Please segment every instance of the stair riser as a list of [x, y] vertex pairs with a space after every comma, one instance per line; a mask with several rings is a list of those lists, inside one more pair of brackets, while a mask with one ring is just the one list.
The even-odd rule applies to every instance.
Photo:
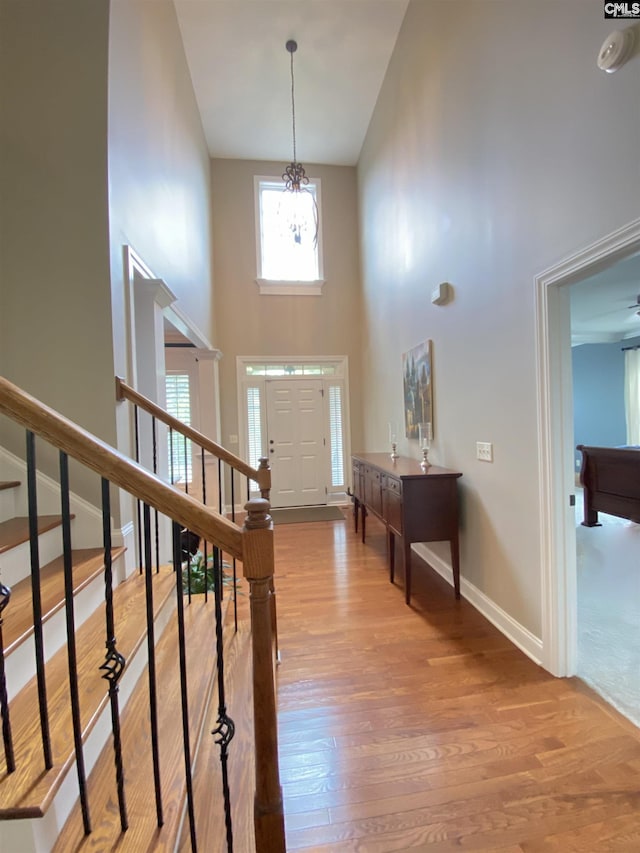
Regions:
[[14, 487], [13, 488], [0, 490], [0, 522], [6, 521], [16, 516], [16, 504], [15, 491]]
[[[78, 799], [78, 785], [75, 763], [72, 763], [66, 776], [45, 815], [42, 819], [19, 821], [0, 821], [0, 852], [15, 853], [49, 853]], [[84, 742], [85, 771], [88, 777], [104, 747], [111, 739], [111, 713], [108, 698], [108, 686], [105, 680], [105, 701], [103, 707], [94, 720]], [[136, 685], [141, 677], [145, 677], [148, 658], [146, 640], [129, 657], [119, 685], [118, 699], [121, 716]], [[160, 638], [165, 627], [175, 615], [175, 596], [170, 596], [157, 616], [154, 624], [156, 641]], [[11, 837], [13, 846], [8, 843]], [[12, 833], [5, 836], [5, 831]], [[152, 792], [152, 781], [149, 788]]]
[[[30, 546], [28, 541], [0, 554], [0, 579], [2, 583], [10, 587], [30, 574]], [[59, 527], [40, 534], [38, 541], [40, 566], [44, 566], [62, 554], [62, 534]]]
[[[78, 522], [74, 525], [73, 548], [93, 547], [102, 541], [102, 516], [100, 510], [71, 491], [70, 498], [70, 510]], [[14, 512], [6, 518], [18, 515], [28, 515], [27, 473], [25, 462], [0, 446], [0, 468], [4, 479], [18, 480], [22, 484], [15, 489], [8, 490], [14, 492]], [[38, 514], [59, 514], [61, 510], [60, 488], [57, 482], [38, 470], [36, 474], [37, 488], [37, 500]]]
[[[5, 662], [9, 697], [15, 696], [36, 673], [35, 662], [35, 644], [32, 635], [8, 654]], [[104, 603], [104, 576], [95, 578], [74, 596], [75, 625], [78, 629], [94, 611]], [[62, 647], [66, 644], [66, 611], [62, 607], [43, 624], [45, 655], [47, 661]], [[5, 612], [5, 621], [10, 618], [10, 603]]]

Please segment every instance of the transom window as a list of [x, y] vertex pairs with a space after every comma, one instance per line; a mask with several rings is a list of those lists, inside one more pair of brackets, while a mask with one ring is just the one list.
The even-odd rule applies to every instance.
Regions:
[[322, 283], [322, 257], [320, 211], [320, 179], [311, 179], [301, 192], [286, 191], [281, 178], [255, 177], [257, 263], [258, 269], [258, 282], [262, 293], [296, 293], [319, 294]]

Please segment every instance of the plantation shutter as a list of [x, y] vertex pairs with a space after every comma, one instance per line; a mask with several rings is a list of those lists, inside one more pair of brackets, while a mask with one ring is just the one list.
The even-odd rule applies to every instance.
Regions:
[[260, 392], [260, 387], [247, 387], [247, 394], [248, 443], [249, 464], [254, 468], [258, 468], [259, 464], [259, 460], [262, 455], [262, 430], [261, 426], [262, 420]]
[[[166, 408], [168, 413], [185, 424], [191, 426], [191, 418], [190, 378], [188, 374], [171, 373], [166, 375]], [[190, 482], [192, 478], [192, 461], [191, 442], [187, 440], [185, 449], [185, 438], [177, 432], [172, 430], [168, 449], [169, 457], [169, 470], [172, 483], [180, 481]]]
[[341, 487], [345, 484], [344, 463], [343, 434], [342, 385], [329, 385], [329, 410], [331, 465], [331, 482], [333, 487]]

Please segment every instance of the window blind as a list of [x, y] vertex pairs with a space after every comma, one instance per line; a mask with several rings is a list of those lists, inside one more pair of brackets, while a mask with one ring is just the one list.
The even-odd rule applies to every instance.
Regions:
[[[188, 374], [172, 374], [166, 374], [166, 408], [168, 413], [185, 424], [191, 426], [191, 411], [190, 382]], [[169, 470], [172, 483], [180, 481], [192, 482], [192, 455], [191, 442], [187, 440], [185, 450], [185, 438], [179, 433], [171, 429], [168, 451], [169, 457]]]

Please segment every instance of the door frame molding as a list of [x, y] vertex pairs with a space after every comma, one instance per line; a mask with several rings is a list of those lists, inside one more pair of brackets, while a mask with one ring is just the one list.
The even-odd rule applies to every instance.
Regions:
[[596, 273], [640, 251], [640, 217], [537, 275], [534, 280], [535, 292], [538, 405], [538, 443], [542, 626], [543, 666], [556, 676], [575, 675], [577, 660], [577, 597], [575, 529], [575, 509], [569, 506], [569, 495], [574, 492], [575, 476], [573, 458], [573, 390], [571, 360], [570, 312], [568, 286]]

